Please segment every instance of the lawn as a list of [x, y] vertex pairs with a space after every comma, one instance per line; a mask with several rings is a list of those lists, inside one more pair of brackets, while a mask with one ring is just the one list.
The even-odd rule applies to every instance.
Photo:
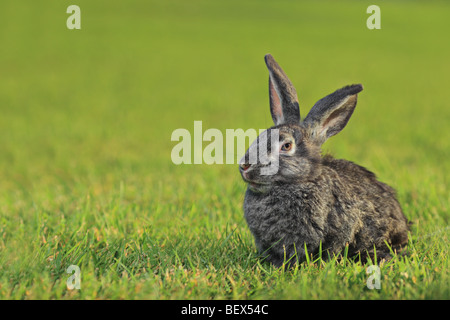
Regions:
[[[366, 26], [368, 1], [310, 2], [278, 1], [72, 1], [2, 1], [0, 15], [0, 299], [449, 299], [449, 246], [450, 110], [448, 99], [450, 65], [449, 18], [450, 4], [443, 1], [381, 1], [381, 30], [369, 30]], [[303, 117], [317, 100], [346, 84], [363, 83], [355, 113], [345, 129], [325, 144], [323, 150], [366, 167], [396, 189], [406, 216], [413, 222], [407, 256], [379, 264], [381, 290], [367, 288], [367, 266], [351, 260], [313, 259], [291, 270], [277, 269], [259, 258], [241, 209], [246, 188], [235, 164], [174, 165], [171, 158], [173, 130], [184, 127], [193, 133], [194, 121], [202, 121], [203, 129], [265, 128], [272, 125], [267, 88], [268, 76], [263, 57], [269, 52], [277, 59], [297, 88]], [[66, 9], [71, 3], [81, 7], [81, 30], [68, 30]], [[80, 267], [81, 289], [68, 290], [69, 265]]]

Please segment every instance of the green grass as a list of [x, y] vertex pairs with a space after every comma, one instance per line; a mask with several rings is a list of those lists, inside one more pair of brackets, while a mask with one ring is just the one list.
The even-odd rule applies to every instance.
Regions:
[[[449, 299], [448, 248], [450, 145], [450, 110], [447, 97], [450, 52], [448, 14], [450, 7], [446, 2], [379, 1], [383, 29], [370, 31], [366, 27], [368, 1], [301, 3], [290, 1], [136, 1], [119, 2], [78, 0], [82, 15], [82, 30], [72, 31], [65, 27], [67, 2], [59, 1], [31, 2], [3, 1], [0, 13], [0, 299]], [[346, 84], [363, 82], [365, 89], [360, 95], [357, 108], [347, 127], [323, 147], [337, 157], [349, 159], [374, 171], [381, 180], [395, 187], [406, 215], [413, 223], [408, 257], [381, 264], [381, 290], [368, 290], [366, 266], [349, 260], [312, 260], [289, 271], [280, 270], [259, 259], [243, 216], [242, 205], [245, 188], [235, 165], [173, 165], [170, 158], [172, 131], [178, 128], [193, 130], [193, 120], [203, 120], [203, 128], [264, 128], [272, 125], [268, 108], [267, 73], [262, 56], [270, 51], [286, 71], [298, 90], [303, 117], [318, 99]], [[73, 264], [81, 267], [81, 290], [66, 290], [67, 267]]]

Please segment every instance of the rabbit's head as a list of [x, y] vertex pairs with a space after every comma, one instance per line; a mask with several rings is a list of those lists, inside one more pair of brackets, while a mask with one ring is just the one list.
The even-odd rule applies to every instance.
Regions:
[[357, 95], [363, 88], [361, 84], [347, 86], [336, 91], [318, 101], [305, 118], [301, 120], [297, 93], [292, 83], [278, 64], [271, 55], [267, 54], [264, 58], [269, 71], [269, 90], [271, 115], [275, 125], [262, 133], [251, 145], [240, 161], [239, 168], [242, 177], [249, 185], [250, 189], [256, 192], [265, 192], [275, 185], [313, 180], [320, 173], [321, 153], [321, 145], [330, 137], [341, 131], [347, 123], [355, 108], [357, 100]]

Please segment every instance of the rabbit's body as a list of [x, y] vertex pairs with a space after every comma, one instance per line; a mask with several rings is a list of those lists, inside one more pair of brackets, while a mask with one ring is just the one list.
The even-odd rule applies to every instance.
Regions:
[[[287, 77], [269, 54], [266, 58], [270, 73], [271, 112], [276, 126], [269, 129], [254, 142], [241, 161], [240, 170], [244, 180], [249, 183], [244, 202], [245, 218], [254, 237], [257, 248], [269, 261], [278, 267], [290, 259], [290, 263], [305, 260], [305, 246], [309, 254], [317, 254], [320, 250], [331, 255], [347, 252], [349, 257], [361, 252], [364, 260], [365, 254], [372, 253], [375, 245], [378, 258], [390, 254], [386, 242], [393, 248], [399, 248], [407, 243], [408, 223], [396, 198], [395, 191], [387, 185], [378, 181], [373, 173], [349, 161], [335, 159], [330, 156], [321, 157], [320, 145], [328, 138], [343, 129], [356, 105], [356, 93], [362, 90], [362, 86], [356, 85], [343, 88], [319, 101], [313, 108], [305, 120], [300, 121], [295, 90]], [[266, 148], [272, 163], [278, 157], [276, 174], [265, 174], [263, 170], [271, 164], [258, 162], [249, 164], [249, 153]], [[277, 140], [269, 141], [268, 136], [277, 133]]]
[[395, 199], [395, 193], [392, 188], [376, 180], [374, 174], [355, 164], [345, 160], [336, 160], [326, 156], [320, 167], [320, 173], [315, 180], [291, 184], [280, 184], [263, 193], [255, 192], [249, 188], [245, 194], [244, 207], [245, 217], [259, 250], [274, 265], [279, 266], [296, 254], [292, 262], [305, 260], [305, 243], [309, 254], [317, 255], [321, 249], [325, 257], [327, 252], [332, 255], [342, 253], [347, 244], [349, 257], [361, 252], [363, 259], [367, 252], [372, 253], [374, 244], [379, 249], [378, 258], [390, 252], [384, 243], [385, 239], [394, 248], [407, 243], [407, 222], [398, 203]]

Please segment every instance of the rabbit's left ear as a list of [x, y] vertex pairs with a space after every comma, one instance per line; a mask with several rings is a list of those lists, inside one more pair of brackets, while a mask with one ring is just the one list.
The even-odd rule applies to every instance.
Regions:
[[309, 132], [312, 140], [319, 145], [323, 144], [329, 137], [333, 136], [342, 130], [349, 120], [356, 106], [357, 100], [357, 94], [363, 90], [363, 86], [359, 84], [344, 87], [321, 99], [314, 105], [309, 113], [304, 120], [303, 123]]
[[294, 87], [289, 79], [282, 69], [270, 54], [265, 55], [265, 60], [269, 73], [269, 84], [270, 106], [271, 115], [275, 125], [287, 123], [294, 123], [299, 124], [300, 120], [300, 115], [298, 99], [296, 91]]

